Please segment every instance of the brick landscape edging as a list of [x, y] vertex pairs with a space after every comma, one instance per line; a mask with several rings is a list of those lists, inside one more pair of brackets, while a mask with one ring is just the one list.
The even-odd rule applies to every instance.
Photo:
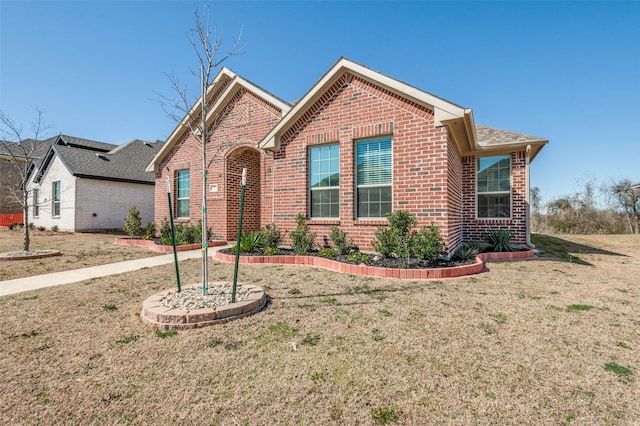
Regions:
[[[243, 264], [264, 264], [303, 265], [314, 266], [337, 272], [358, 275], [406, 279], [438, 279], [459, 277], [481, 273], [484, 269], [484, 262], [488, 260], [510, 260], [532, 258], [534, 254], [533, 250], [517, 252], [485, 253], [477, 255], [475, 264], [444, 268], [404, 269], [376, 267], [362, 264], [358, 265], [340, 262], [332, 259], [315, 256], [281, 255], [267, 256], [240, 256], [239, 262]], [[218, 251], [213, 254], [213, 259], [232, 264], [235, 260], [235, 256]]]
[[[126, 238], [116, 238], [114, 243], [117, 245], [142, 246], [146, 246], [152, 251], [156, 252], [169, 253], [173, 253], [173, 248], [172, 246], [156, 244], [153, 240], [132, 239]], [[187, 245], [182, 245], [175, 247], [177, 252], [195, 250], [201, 248], [202, 244], [200, 242]], [[207, 247], [214, 247], [226, 245], [227, 241], [210, 241]]]
[[[166, 295], [177, 292], [177, 288], [166, 290], [148, 297], [143, 303], [143, 307], [140, 315], [143, 322], [157, 329], [162, 330], [190, 329], [225, 323], [237, 319], [243, 318], [261, 311], [266, 305], [267, 299], [263, 289], [255, 285], [244, 283], [238, 283], [236, 288], [248, 290], [249, 294], [245, 300], [211, 308], [188, 310], [173, 309], [162, 306], [161, 302]], [[227, 282], [209, 282], [210, 287], [228, 284]], [[200, 288], [200, 285], [190, 285], [183, 288]]]

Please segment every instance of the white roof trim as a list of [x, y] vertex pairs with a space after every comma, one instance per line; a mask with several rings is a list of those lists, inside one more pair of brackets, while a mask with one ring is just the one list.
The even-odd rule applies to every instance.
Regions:
[[279, 138], [282, 132], [289, 128], [306, 110], [316, 99], [334, 83], [335, 79], [347, 71], [368, 80], [373, 81], [393, 92], [428, 107], [434, 111], [436, 126], [442, 126], [447, 121], [464, 118], [472, 110], [464, 108], [373, 70], [342, 57], [304, 96], [289, 112], [265, 137], [259, 144], [259, 148], [275, 150], [279, 149]]
[[[209, 87], [207, 97], [216, 89], [223, 76], [231, 80], [228, 86], [215, 103], [209, 110], [207, 114], [207, 123], [231, 97], [236, 91], [238, 86], [243, 87], [249, 91], [254, 93], [282, 110], [283, 115], [287, 114], [291, 108], [289, 104], [283, 101], [261, 88], [239, 76], [224, 66]], [[196, 115], [201, 107], [202, 95], [194, 104], [189, 112], [175, 128], [159, 152], [153, 158], [146, 168], [145, 172], [156, 172], [156, 166], [160, 159], [164, 158], [172, 148], [174, 144], [183, 134], [188, 128], [187, 124], [189, 116]]]

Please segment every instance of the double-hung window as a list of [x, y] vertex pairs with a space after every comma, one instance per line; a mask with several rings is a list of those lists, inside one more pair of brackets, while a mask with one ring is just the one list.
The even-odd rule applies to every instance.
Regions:
[[38, 188], [34, 188], [32, 194], [32, 198], [33, 198], [32, 202], [33, 206], [33, 217], [38, 219], [39, 215], [39, 208], [40, 210], [39, 201], [39, 190]]
[[340, 150], [338, 144], [311, 147], [309, 150], [309, 172], [310, 192], [309, 196], [310, 204], [310, 218], [339, 218], [339, 212]]
[[358, 218], [383, 218], [392, 211], [392, 139], [388, 137], [356, 141], [356, 176], [357, 198], [357, 210], [356, 214]]
[[477, 217], [482, 219], [505, 218], [511, 217], [511, 158], [508, 154], [503, 156], [499, 156], [478, 158], [477, 163]]
[[190, 196], [190, 170], [181, 170], [176, 172], [176, 217], [181, 218], [189, 218]]
[[61, 190], [61, 181], [57, 181], [52, 183], [52, 217], [59, 217], [60, 215]]

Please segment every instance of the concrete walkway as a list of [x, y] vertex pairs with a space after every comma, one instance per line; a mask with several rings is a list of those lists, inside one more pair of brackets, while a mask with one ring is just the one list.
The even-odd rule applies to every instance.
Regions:
[[[79, 269], [53, 273], [4, 281], [0, 281], [0, 296], [8, 295], [41, 288], [83, 281], [88, 279], [101, 277], [112, 275], [168, 264], [174, 262], [174, 256], [172, 252], [169, 254], [149, 257]], [[195, 250], [178, 252], [178, 261], [182, 260], [202, 257], [202, 250]], [[220, 246], [215, 248], [209, 247], [209, 254], [216, 250], [229, 247], [230, 246]]]

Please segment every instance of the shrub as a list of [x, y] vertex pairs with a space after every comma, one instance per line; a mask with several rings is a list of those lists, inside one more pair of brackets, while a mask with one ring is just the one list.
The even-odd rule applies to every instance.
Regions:
[[258, 251], [262, 244], [263, 240], [263, 234], [259, 231], [255, 231], [241, 236], [240, 243], [239, 247], [241, 252], [254, 252]]
[[[197, 225], [192, 225], [180, 223], [175, 224], [175, 229], [176, 245], [184, 245], [201, 242], [202, 238], [202, 223], [200, 220]], [[172, 245], [171, 226], [165, 217], [160, 228], [160, 236], [161, 242], [165, 245]], [[206, 232], [209, 239], [212, 233], [210, 229]]]
[[146, 224], [144, 231], [143, 239], [148, 240], [150, 240], [154, 238], [156, 234], [156, 226], [155, 222], [151, 221]]
[[29, 227], [30, 230], [33, 230], [35, 228], [35, 224], [33, 223], [29, 223], [28, 227]]
[[377, 251], [384, 257], [405, 258], [408, 260], [411, 254], [412, 232], [412, 228], [417, 224], [417, 220], [406, 211], [397, 211], [386, 215], [389, 222], [389, 227], [378, 227], [375, 233], [375, 239], [372, 244]]
[[485, 237], [486, 241], [494, 252], [506, 252], [517, 251], [520, 247], [516, 244], [512, 242], [514, 236], [512, 232], [508, 230], [496, 230], [488, 233]]
[[129, 209], [128, 216], [124, 220], [124, 232], [132, 238], [140, 236], [143, 234], [142, 223], [140, 216], [140, 213], [136, 206], [134, 206]]
[[438, 226], [433, 226], [423, 227], [421, 231], [415, 233], [412, 238], [412, 244], [411, 244], [413, 252], [416, 258], [423, 261], [432, 262], [437, 259], [444, 248], [444, 242], [441, 236], [440, 237]]
[[39, 226], [37, 227], [38, 231], [42, 232], [46, 230], [47, 229], [43, 226]]
[[474, 241], [470, 241], [463, 244], [470, 248], [477, 250], [478, 254], [484, 252], [490, 248], [490, 244], [485, 241], [480, 240], [476, 240]]
[[12, 222], [8, 227], [10, 230], [18, 228], [22, 228], [25, 226], [22, 223], [18, 222]]
[[54, 232], [58, 232], [59, 228], [58, 225], [55, 225], [51, 227], [51, 230]]
[[267, 224], [261, 231], [263, 237], [262, 246], [266, 249], [272, 248], [273, 249], [277, 249], [282, 243], [282, 235], [280, 231], [275, 224]]
[[274, 255], [278, 255], [280, 254], [280, 250], [278, 248], [274, 247], [266, 247], [264, 252], [266, 256], [267, 255], [271, 256]]
[[348, 255], [348, 261], [354, 263], [368, 263], [370, 259], [370, 255], [361, 252], [355, 251]]
[[332, 258], [336, 256], [336, 250], [332, 248], [326, 248], [319, 250], [319, 255], [323, 257]]
[[295, 252], [300, 255], [307, 254], [313, 247], [316, 238], [316, 234], [311, 232], [305, 218], [301, 213], [296, 216], [296, 222], [297, 226], [295, 230], [290, 232], [290, 236], [292, 243], [292, 247]]
[[474, 246], [467, 243], [464, 243], [456, 250], [454, 256], [459, 259], [464, 261], [475, 258], [479, 252], [478, 248]]
[[334, 245], [336, 250], [337, 254], [348, 254], [353, 246], [353, 240], [347, 238], [347, 232], [341, 231], [338, 226], [333, 226], [331, 230], [330, 238]]

